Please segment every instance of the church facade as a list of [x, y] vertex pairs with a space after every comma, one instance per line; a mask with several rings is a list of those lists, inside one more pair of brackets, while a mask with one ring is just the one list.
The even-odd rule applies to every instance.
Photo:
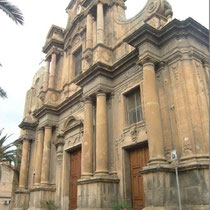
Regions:
[[[33, 79], [32, 87], [27, 93], [25, 105], [24, 117], [19, 126], [21, 130], [19, 141], [22, 145], [22, 156], [19, 183], [19, 187], [15, 194], [15, 203], [13, 209], [37, 209], [42, 210], [52, 208], [63, 210], [112, 210], [114, 205], [128, 204], [134, 210], [149, 209], [174, 210], [178, 209], [178, 196], [175, 171], [175, 166], [178, 167], [181, 201], [184, 210], [208, 209], [208, 163], [209, 159], [208, 150], [208, 92], [207, 83], [209, 75], [208, 71], [209, 39], [208, 30], [191, 18], [182, 21], [172, 18], [173, 13], [170, 4], [165, 0], [148, 0], [142, 11], [131, 19], [126, 19], [124, 0], [71, 0], [66, 10], [68, 14], [68, 22], [65, 29], [58, 26], [52, 25], [47, 36], [43, 51], [46, 55], [46, 65], [37, 72]], [[177, 160], [172, 160], [172, 151], [176, 151]]]

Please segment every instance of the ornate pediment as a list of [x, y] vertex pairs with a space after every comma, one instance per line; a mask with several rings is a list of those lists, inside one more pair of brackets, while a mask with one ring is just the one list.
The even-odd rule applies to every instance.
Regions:
[[71, 116], [65, 121], [65, 122], [63, 126], [63, 131], [64, 135], [80, 127], [83, 127], [83, 123], [82, 120], [75, 118], [77, 117]]

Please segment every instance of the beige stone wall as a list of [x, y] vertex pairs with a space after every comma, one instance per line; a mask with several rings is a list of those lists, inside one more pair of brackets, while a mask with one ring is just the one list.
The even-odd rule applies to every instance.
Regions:
[[3, 204], [7, 201], [11, 201], [12, 192], [13, 176], [13, 171], [7, 167], [1, 165], [2, 176], [0, 182], [0, 210], [9, 210], [9, 203], [7, 204]]

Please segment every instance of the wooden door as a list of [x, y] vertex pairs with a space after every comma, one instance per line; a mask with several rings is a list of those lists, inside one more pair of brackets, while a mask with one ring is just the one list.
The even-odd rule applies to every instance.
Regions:
[[133, 210], [140, 210], [144, 208], [145, 204], [144, 194], [143, 181], [143, 177], [139, 172], [147, 163], [149, 159], [149, 154], [147, 145], [143, 147], [137, 148], [133, 150], [131, 150], [129, 154], [130, 158], [130, 163], [131, 181], [131, 186], [132, 198], [132, 202]]
[[81, 178], [81, 150], [78, 150], [70, 154], [70, 180], [69, 197], [69, 210], [75, 210], [77, 207], [77, 180]]

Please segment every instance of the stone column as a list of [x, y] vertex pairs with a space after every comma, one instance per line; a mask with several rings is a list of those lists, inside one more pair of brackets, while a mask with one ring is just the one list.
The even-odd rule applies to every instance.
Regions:
[[45, 62], [44, 78], [43, 85], [43, 91], [46, 91], [48, 87], [49, 77], [49, 73], [50, 61], [48, 58]]
[[95, 173], [99, 175], [104, 175], [108, 173], [108, 138], [107, 121], [107, 117], [106, 98], [106, 94], [102, 92], [98, 92], [100, 93], [97, 93], [97, 97], [96, 114], [96, 171]]
[[51, 146], [52, 130], [52, 126], [46, 126], [45, 129], [44, 141], [43, 156], [42, 163], [41, 180], [41, 184], [49, 184], [49, 179], [50, 163], [50, 152]]
[[93, 164], [92, 166], [93, 159], [92, 155], [93, 141], [93, 107], [91, 98], [87, 98], [85, 99], [84, 110], [84, 132], [82, 148], [82, 178], [89, 177], [92, 175], [93, 171]]
[[93, 28], [93, 24], [92, 22], [93, 18], [91, 14], [88, 14], [87, 17], [87, 24], [86, 39], [86, 49], [91, 48], [92, 48], [93, 44], [93, 39], [92, 34]]
[[154, 62], [150, 59], [146, 59], [142, 62], [143, 68], [143, 91], [144, 101], [145, 113], [146, 125], [148, 136], [150, 163], [160, 163], [165, 161], [164, 154], [163, 138], [162, 129], [160, 110], [160, 107], [158, 97], [158, 93], [156, 88], [155, 67]]
[[41, 172], [42, 160], [43, 144], [44, 137], [44, 133], [43, 129], [39, 129], [38, 132], [38, 139], [36, 153], [35, 171], [35, 181], [34, 185], [37, 186], [41, 185], [40, 184], [41, 178]]
[[103, 5], [100, 1], [97, 5], [97, 44], [102, 43], [104, 43], [104, 18]]
[[54, 88], [55, 82], [55, 78], [56, 64], [56, 55], [54, 52], [51, 56], [51, 68], [50, 73], [49, 84], [49, 88], [52, 89]]
[[19, 184], [19, 188], [27, 188], [28, 174], [28, 168], [29, 152], [29, 141], [28, 139], [24, 139], [23, 141], [22, 150], [22, 155], [21, 162], [20, 173]]

